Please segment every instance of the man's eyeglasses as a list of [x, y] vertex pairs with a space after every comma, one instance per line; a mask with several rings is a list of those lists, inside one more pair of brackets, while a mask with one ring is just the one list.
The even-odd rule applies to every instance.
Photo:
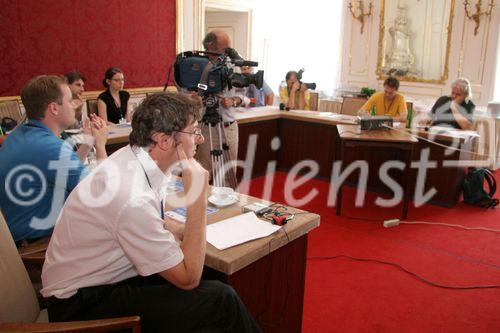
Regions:
[[175, 130], [172, 132], [176, 132], [189, 134], [193, 135], [202, 136], [202, 132], [200, 128], [196, 128], [193, 132], [181, 131], [175, 131]]

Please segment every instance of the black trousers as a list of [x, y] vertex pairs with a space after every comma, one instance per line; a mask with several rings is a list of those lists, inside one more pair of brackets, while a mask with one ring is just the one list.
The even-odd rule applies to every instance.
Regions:
[[219, 281], [202, 280], [197, 288], [189, 291], [179, 289], [158, 275], [153, 275], [148, 277], [135, 277], [116, 284], [84, 288], [78, 290], [77, 294], [67, 299], [60, 299], [53, 297], [48, 299], [49, 321], [69, 321], [98, 319], [137, 315], [141, 317], [141, 332], [261, 332], [257, 324], [246, 309], [243, 303], [232, 287]]

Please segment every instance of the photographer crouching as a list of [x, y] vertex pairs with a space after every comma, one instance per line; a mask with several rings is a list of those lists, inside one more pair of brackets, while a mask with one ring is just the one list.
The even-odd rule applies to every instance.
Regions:
[[287, 109], [310, 110], [309, 102], [310, 96], [308, 89], [316, 89], [316, 83], [304, 83], [299, 80], [301, 80], [303, 69], [298, 72], [294, 71], [289, 71], [286, 75], [286, 84], [283, 84], [280, 88], [280, 109]]

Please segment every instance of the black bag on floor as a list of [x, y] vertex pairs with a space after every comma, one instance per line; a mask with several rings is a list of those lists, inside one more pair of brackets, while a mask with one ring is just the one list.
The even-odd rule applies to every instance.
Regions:
[[17, 121], [14, 119], [10, 117], [5, 117], [1, 119], [0, 123], [3, 133], [6, 133], [12, 131], [17, 125]]
[[[463, 188], [463, 192], [464, 202], [470, 204], [486, 208], [493, 208], [499, 204], [499, 200], [494, 198], [493, 197], [496, 191], [496, 181], [491, 170], [484, 168], [470, 168], [464, 180], [462, 188]], [[484, 180], [486, 180], [488, 187], [488, 193], [484, 187]]]

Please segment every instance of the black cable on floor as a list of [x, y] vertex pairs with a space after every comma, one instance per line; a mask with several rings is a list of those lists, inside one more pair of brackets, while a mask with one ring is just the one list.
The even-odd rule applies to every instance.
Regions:
[[338, 255], [334, 256], [315, 256], [306, 258], [309, 260], [330, 260], [342, 258], [356, 261], [367, 262], [371, 262], [378, 263], [395, 267], [419, 280], [432, 286], [447, 289], [459, 290], [482, 289], [491, 289], [500, 288], [500, 285], [484, 285], [462, 286], [450, 286], [437, 283], [424, 278], [417, 274], [408, 270], [402, 266], [396, 263], [384, 261], [376, 259], [368, 258], [359, 258], [353, 257], [346, 255]]

